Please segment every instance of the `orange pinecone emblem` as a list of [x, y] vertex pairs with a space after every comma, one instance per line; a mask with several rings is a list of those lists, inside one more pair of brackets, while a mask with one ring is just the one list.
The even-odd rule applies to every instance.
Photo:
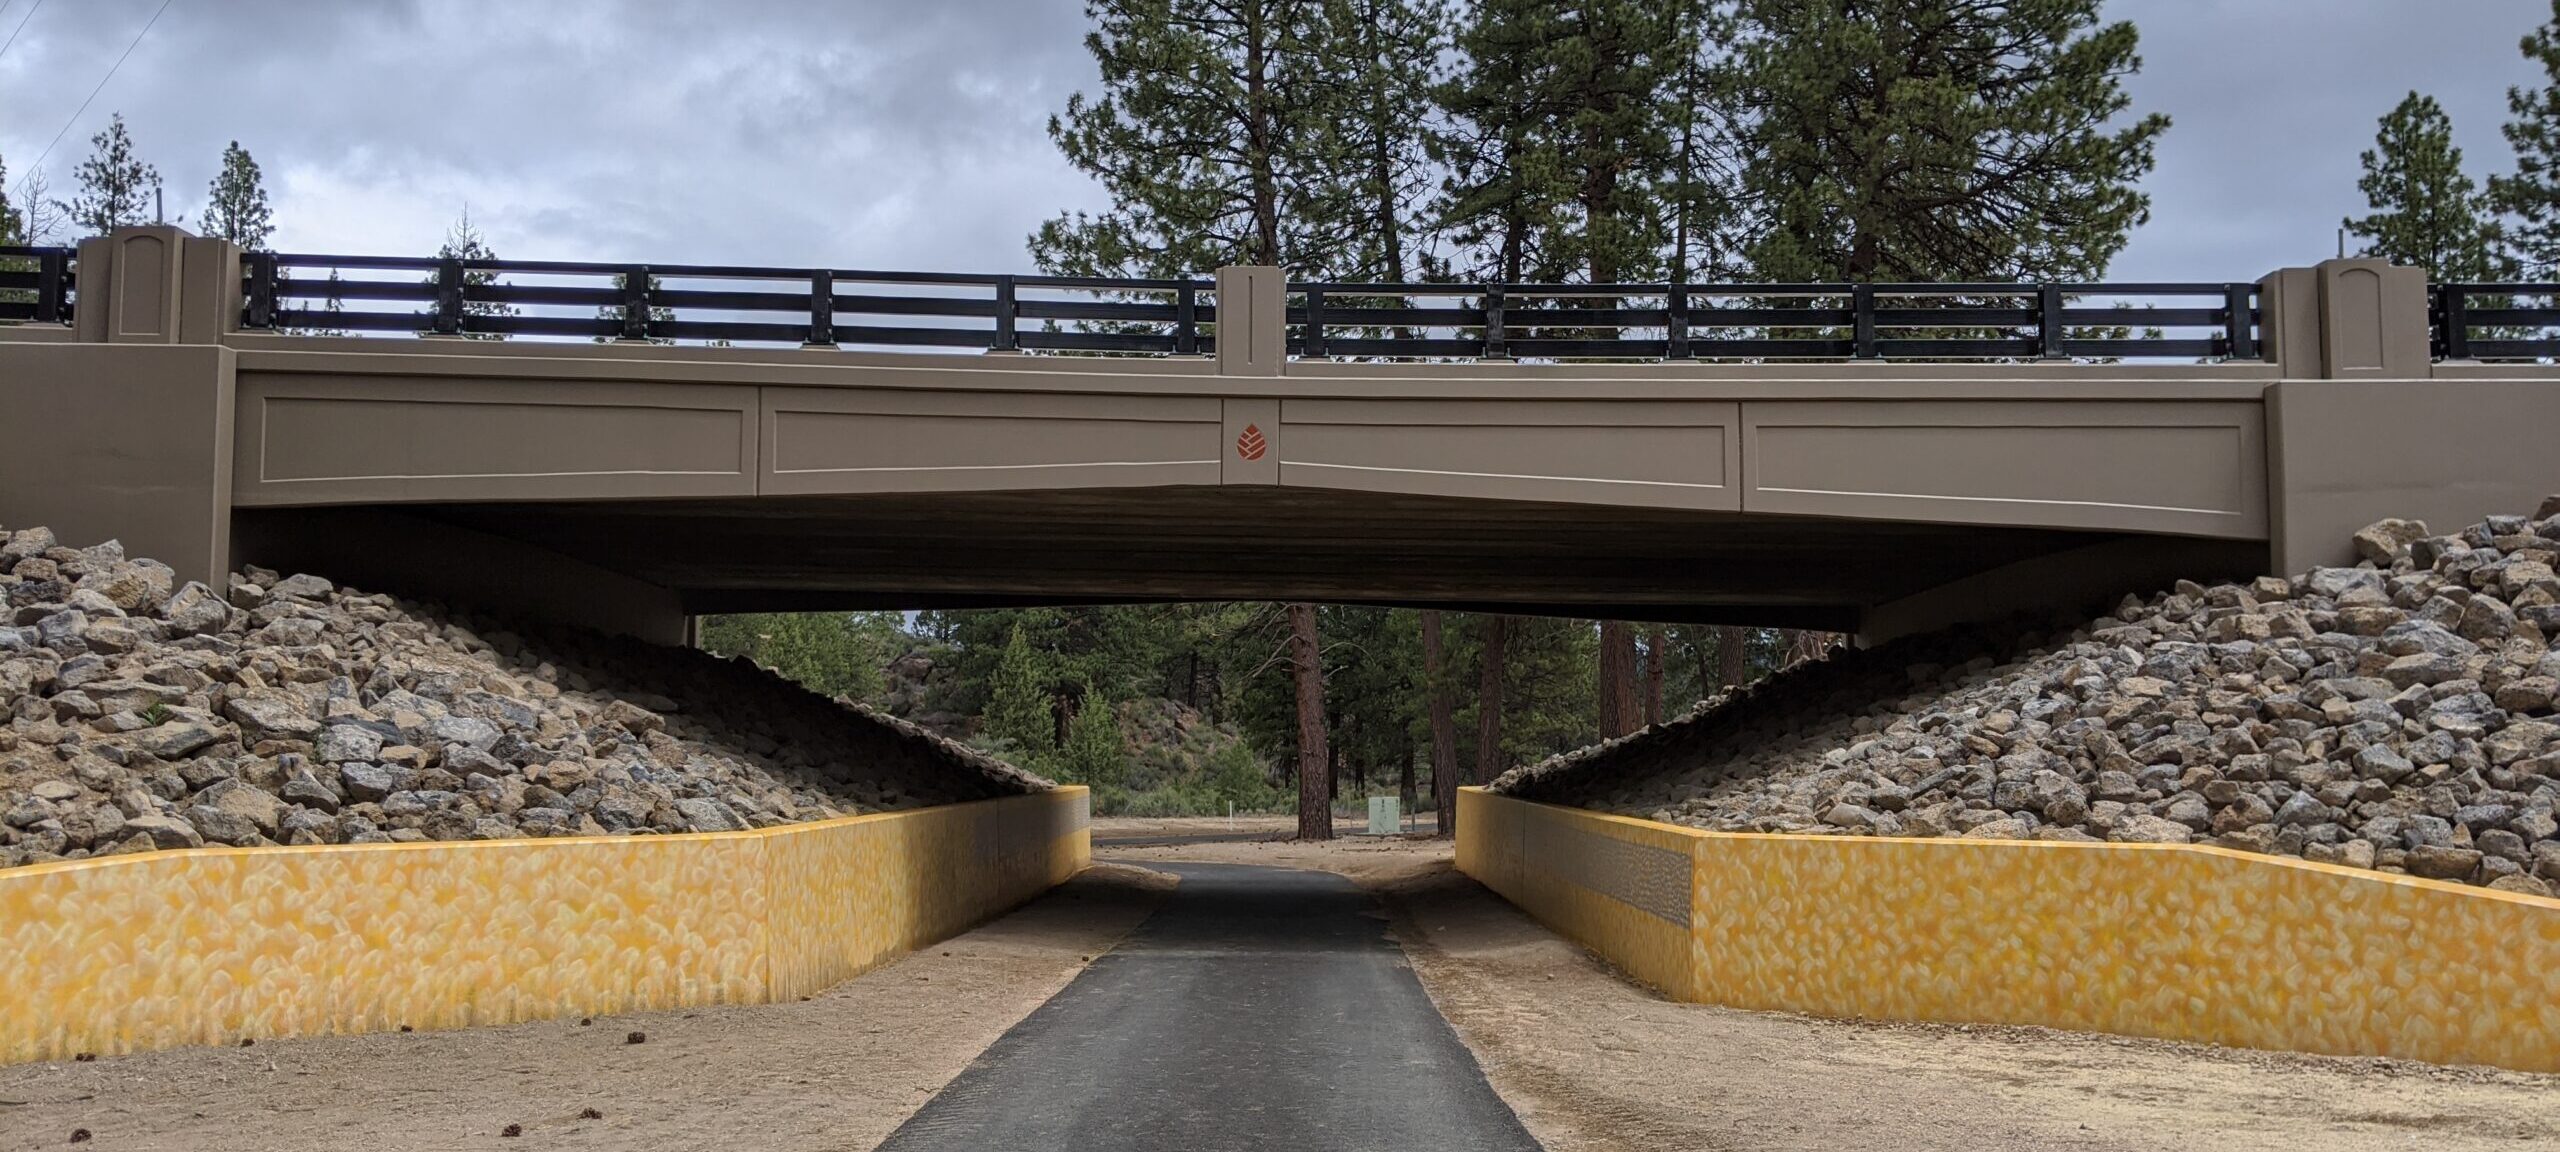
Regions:
[[1236, 440], [1236, 447], [1240, 458], [1247, 461], [1258, 461], [1265, 455], [1267, 448], [1267, 441], [1256, 425], [1248, 424]]

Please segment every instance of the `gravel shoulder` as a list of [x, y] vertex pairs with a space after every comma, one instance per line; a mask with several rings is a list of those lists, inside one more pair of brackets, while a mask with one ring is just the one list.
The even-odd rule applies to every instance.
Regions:
[[2283, 1055], [2037, 1029], [1862, 1023], [1672, 1003], [1639, 988], [1452, 869], [1445, 841], [1352, 839], [1327, 844], [1229, 843], [1106, 850], [1109, 860], [1135, 864], [1180, 859], [1320, 868], [1351, 876], [1380, 897], [1426, 989], [1532, 1132], [1554, 1152], [1611, 1149], [1821, 1149], [1825, 1152], [2038, 1149], [2147, 1149], [2183, 1143], [2226, 1149], [2516, 1148], [2560, 1132], [2560, 1078], [2383, 1061]]
[[559, 1021], [445, 1032], [261, 1041], [246, 1049], [184, 1049], [101, 1060], [0, 1067], [0, 1149], [59, 1148], [80, 1128], [91, 1131], [95, 1148], [299, 1152], [356, 1147], [381, 1150], [447, 1149], [493, 1142], [508, 1125], [520, 1125], [529, 1147], [592, 1149], [872, 1148], [1002, 1034], [1063, 987], [1153, 911], [1175, 880], [1161, 873], [1103, 864], [1010, 916], [878, 968], [804, 1002]]

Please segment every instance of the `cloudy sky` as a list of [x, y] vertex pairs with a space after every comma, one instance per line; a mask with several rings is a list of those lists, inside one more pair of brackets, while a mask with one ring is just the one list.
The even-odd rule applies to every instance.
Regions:
[[[1060, 160], [1043, 127], [1071, 92], [1095, 86], [1080, 0], [629, 0], [174, 0], [85, 112], [71, 117], [163, 0], [0, 0], [0, 103], [0, 148], [12, 185], [70, 122], [42, 168], [63, 197], [89, 137], [117, 110], [167, 182], [169, 211], [195, 211], [226, 140], [239, 139], [264, 165], [285, 251], [428, 254], [464, 205], [503, 255], [522, 258], [679, 261], [978, 271], [1028, 270], [1024, 235], [1060, 210], [1098, 206], [1099, 191]], [[2360, 209], [2356, 152], [2370, 144], [2377, 118], [2414, 87], [2446, 105], [2475, 176], [2506, 168], [2504, 88], [2536, 80], [2515, 41], [2552, 11], [2544, 0], [2110, 0], [2109, 14], [2140, 24], [2146, 68], [2131, 86], [2137, 107], [2174, 117], [2148, 185], [2155, 211], [2111, 272], [2115, 279], [2241, 279], [2334, 254], [2339, 217]]]

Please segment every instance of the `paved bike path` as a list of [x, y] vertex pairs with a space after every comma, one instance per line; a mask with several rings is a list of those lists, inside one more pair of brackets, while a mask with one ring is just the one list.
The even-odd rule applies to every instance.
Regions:
[[1197, 1152], [1236, 1149], [1534, 1152], [1538, 1147], [1430, 1002], [1364, 894], [1342, 877], [1320, 872], [1229, 865], [1149, 864], [1182, 876], [1171, 897], [1128, 939], [997, 1041], [881, 1146], [884, 1152], [951, 1152], [998, 1148], [1123, 1149], [1132, 1152]]

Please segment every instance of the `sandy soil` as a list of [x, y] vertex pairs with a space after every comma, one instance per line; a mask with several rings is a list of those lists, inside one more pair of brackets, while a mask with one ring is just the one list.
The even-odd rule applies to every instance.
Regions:
[[2187, 1144], [2220, 1150], [2425, 1148], [2431, 1151], [2542, 1146], [2560, 1132], [2560, 1078], [2390, 1062], [2272, 1054], [2036, 1029], [1856, 1023], [1670, 1003], [1627, 982], [1579, 948], [1558, 939], [1449, 867], [1446, 842], [1357, 838], [1324, 845], [1231, 842], [1102, 852], [1118, 862], [1193, 859], [1323, 868], [1347, 874], [1380, 894], [1426, 988], [1536, 1136], [1557, 1152], [1605, 1149], [1818, 1149], [1825, 1150], [2135, 1149]]
[[0, 1067], [0, 1149], [63, 1148], [76, 1130], [89, 1130], [94, 1149], [400, 1150], [514, 1145], [499, 1139], [506, 1126], [519, 1125], [527, 1147], [605, 1149], [870, 1149], [997, 1038], [1143, 920], [1174, 882], [1164, 874], [1104, 865], [996, 923], [895, 961], [804, 1002], [551, 1022], [462, 1031], [263, 1041], [247, 1049], [185, 1049], [87, 1062]]

